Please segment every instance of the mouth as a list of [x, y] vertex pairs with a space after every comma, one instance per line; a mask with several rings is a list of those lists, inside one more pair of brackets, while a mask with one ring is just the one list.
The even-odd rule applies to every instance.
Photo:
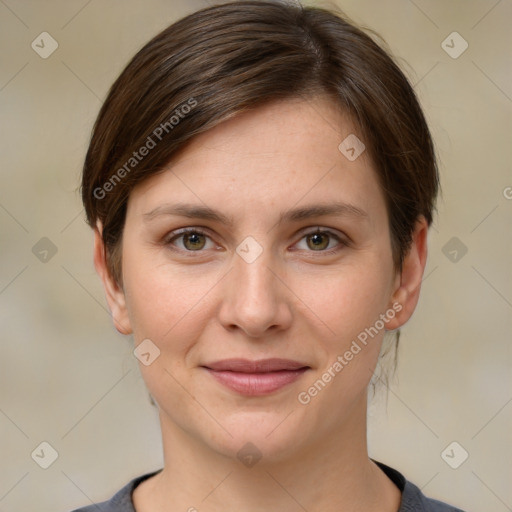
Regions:
[[300, 362], [286, 359], [275, 358], [256, 361], [241, 359], [229, 359], [206, 364], [202, 366], [221, 384], [240, 394], [251, 396], [260, 396], [274, 392], [290, 384], [300, 378], [311, 367]]

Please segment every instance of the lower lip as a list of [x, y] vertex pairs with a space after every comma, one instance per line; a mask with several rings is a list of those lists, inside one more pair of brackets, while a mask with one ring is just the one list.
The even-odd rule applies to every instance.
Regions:
[[207, 368], [208, 372], [219, 382], [232, 390], [245, 395], [256, 396], [268, 394], [278, 390], [300, 378], [308, 368], [303, 368], [296, 370], [283, 370], [274, 372], [262, 373], [245, 373], [229, 371], [216, 371]]

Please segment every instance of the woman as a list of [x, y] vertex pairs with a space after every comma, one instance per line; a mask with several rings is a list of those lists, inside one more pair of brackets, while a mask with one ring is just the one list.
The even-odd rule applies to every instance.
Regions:
[[379, 359], [385, 332], [397, 330], [411, 317], [417, 303], [427, 255], [427, 232], [431, 223], [438, 186], [438, 175], [430, 133], [412, 88], [394, 62], [373, 40], [340, 16], [327, 10], [277, 2], [244, 1], [203, 9], [175, 23], [153, 39], [133, 58], [111, 89], [99, 115], [84, 166], [82, 192], [88, 221], [95, 233], [94, 262], [103, 284], [116, 329], [134, 338], [142, 375], [159, 411], [164, 451], [164, 469], [132, 481], [108, 502], [79, 510], [128, 511], [306, 510], [315, 511], [452, 511], [458, 509], [427, 498], [398, 472], [368, 457], [366, 438], [367, 389]]

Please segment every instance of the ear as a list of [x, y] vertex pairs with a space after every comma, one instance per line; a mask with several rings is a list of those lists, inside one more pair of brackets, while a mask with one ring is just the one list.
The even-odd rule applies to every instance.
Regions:
[[421, 285], [427, 258], [427, 243], [428, 225], [425, 218], [422, 215], [416, 222], [414, 233], [413, 233], [411, 246], [404, 260], [401, 272], [396, 277], [393, 294], [391, 298], [391, 304], [396, 305], [392, 308], [396, 311], [395, 317], [388, 322], [385, 329], [390, 330], [397, 329], [406, 323], [412, 315], [415, 309], [419, 299]]
[[94, 233], [94, 265], [97, 272], [102, 281], [108, 305], [111, 312], [113, 323], [117, 330], [122, 334], [128, 335], [133, 332], [131, 326], [126, 305], [124, 292], [121, 287], [117, 284], [110, 274], [107, 266], [105, 246], [102, 237], [102, 225], [98, 220]]

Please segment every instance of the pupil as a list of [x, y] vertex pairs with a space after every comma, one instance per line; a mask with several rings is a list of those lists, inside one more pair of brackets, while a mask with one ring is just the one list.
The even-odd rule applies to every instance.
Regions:
[[315, 249], [322, 249], [326, 247], [327, 247], [328, 243], [327, 238], [324, 234], [320, 233], [316, 233], [310, 236], [310, 241], [312, 245]]
[[204, 245], [204, 241], [201, 239], [202, 235], [195, 233], [191, 234], [189, 234], [185, 236], [185, 243], [186, 247], [187, 245], [193, 249], [201, 249]]

